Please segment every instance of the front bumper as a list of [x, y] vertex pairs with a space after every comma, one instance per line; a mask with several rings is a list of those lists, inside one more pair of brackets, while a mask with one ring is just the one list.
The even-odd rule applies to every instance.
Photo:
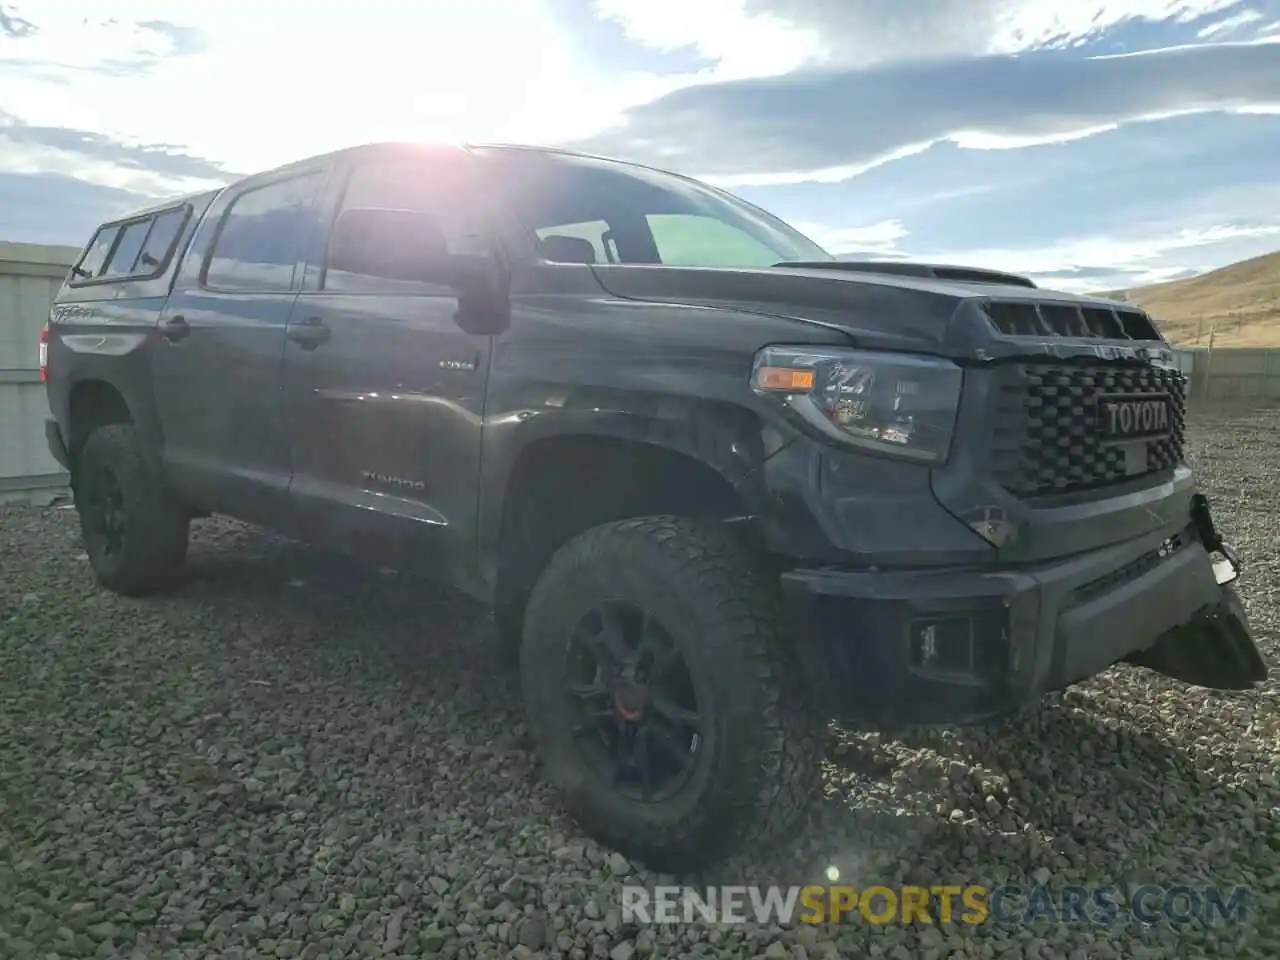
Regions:
[[[1043, 565], [1002, 569], [957, 568], [901, 571], [795, 570], [783, 575], [783, 586], [803, 627], [800, 654], [814, 694], [830, 716], [883, 726], [978, 723], [1012, 713], [1048, 692], [1088, 678], [1121, 661], [1139, 663], [1193, 684], [1239, 689], [1266, 678], [1266, 668], [1251, 637], [1240, 602], [1226, 585], [1238, 572], [1238, 557], [1219, 539], [1203, 497], [1197, 496], [1186, 523], [1150, 536]], [[1212, 560], [1214, 551], [1226, 554], [1225, 566]]]

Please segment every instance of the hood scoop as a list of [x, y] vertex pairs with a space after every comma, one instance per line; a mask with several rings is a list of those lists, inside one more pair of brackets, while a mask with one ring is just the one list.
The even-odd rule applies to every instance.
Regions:
[[851, 261], [836, 260], [832, 261], [781, 261], [773, 266], [807, 269], [884, 274], [956, 282], [1014, 286], [1036, 288], [1036, 284], [1028, 277], [991, 270], [950, 265], [910, 262]]

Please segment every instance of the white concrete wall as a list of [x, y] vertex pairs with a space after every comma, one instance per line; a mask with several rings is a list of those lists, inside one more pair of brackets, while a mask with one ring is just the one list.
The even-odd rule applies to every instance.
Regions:
[[43, 431], [48, 409], [45, 388], [39, 378], [39, 332], [47, 319], [50, 306], [79, 250], [72, 247], [35, 245], [0, 241], [0, 500], [58, 490], [66, 485], [65, 473], [48, 452]]

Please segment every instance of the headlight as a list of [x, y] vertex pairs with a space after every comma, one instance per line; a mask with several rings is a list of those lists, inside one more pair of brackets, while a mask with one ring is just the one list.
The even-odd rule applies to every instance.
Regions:
[[752, 375], [752, 387], [759, 395], [776, 399], [812, 429], [833, 440], [887, 454], [930, 463], [944, 462], [948, 455], [959, 403], [963, 375], [960, 367], [946, 360], [897, 354], [813, 347], [777, 347], [768, 347], [757, 354]]

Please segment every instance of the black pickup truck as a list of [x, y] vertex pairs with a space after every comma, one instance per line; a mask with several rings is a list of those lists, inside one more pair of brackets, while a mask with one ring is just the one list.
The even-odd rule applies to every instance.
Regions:
[[191, 518], [218, 513], [446, 582], [493, 605], [499, 647], [518, 668], [545, 772], [588, 833], [660, 869], [682, 870], [727, 856], [744, 840], [794, 827], [818, 784], [824, 725], [832, 719], [874, 726], [975, 723], [1002, 716], [1123, 660], [1205, 687], [1241, 689], [1267, 676], [1231, 582], [1239, 571], [1184, 460], [1184, 380], [1150, 317], [1124, 304], [1043, 291], [1021, 276], [938, 265], [843, 263], [761, 209], [691, 179], [627, 163], [529, 147], [373, 144], [315, 157], [100, 226], [56, 298], [45, 339], [50, 448], [69, 471], [92, 570], [106, 588], [134, 596], [169, 583], [184, 561]]

